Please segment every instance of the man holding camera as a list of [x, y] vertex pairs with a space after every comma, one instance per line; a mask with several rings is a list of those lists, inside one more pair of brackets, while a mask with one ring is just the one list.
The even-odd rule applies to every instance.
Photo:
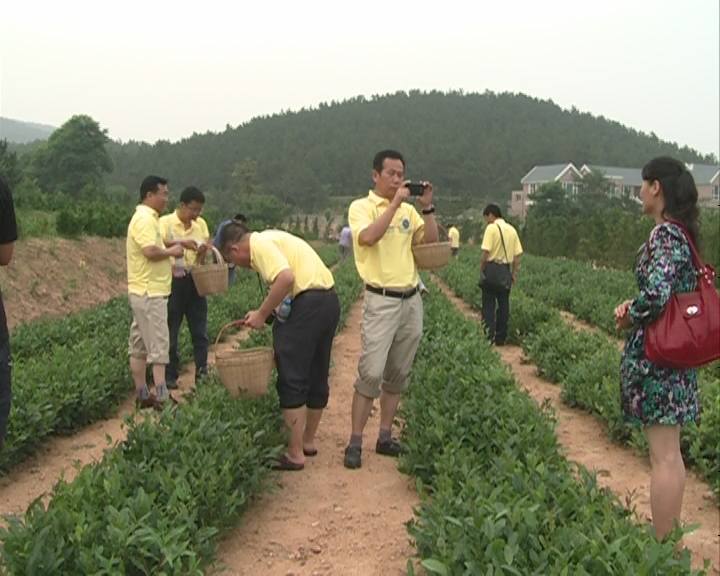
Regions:
[[[375, 398], [380, 398], [380, 429], [375, 449], [378, 454], [397, 457], [403, 448], [391, 434], [392, 424], [397, 411], [401, 395], [407, 388], [409, 375], [423, 330], [423, 306], [420, 294], [420, 279], [412, 251], [413, 244], [438, 242], [438, 228], [434, 215], [432, 183], [411, 184], [404, 179], [405, 165], [403, 156], [395, 150], [385, 150], [376, 154], [373, 164], [374, 189], [369, 191], [368, 196], [354, 201], [349, 207], [349, 223], [352, 233], [356, 267], [366, 287], [361, 334], [362, 348], [352, 405], [352, 432], [344, 457], [344, 465], [352, 470], [361, 466], [363, 432], [372, 409]], [[407, 201], [411, 195], [415, 196], [423, 216]]]

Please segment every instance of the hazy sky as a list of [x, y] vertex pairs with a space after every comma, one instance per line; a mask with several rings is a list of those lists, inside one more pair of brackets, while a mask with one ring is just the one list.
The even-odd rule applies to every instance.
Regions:
[[187, 3], [153, 0], [116, 2], [3, 0], [0, 22], [0, 112], [3, 116], [59, 126], [74, 113], [89, 113], [116, 139], [177, 140], [198, 132], [222, 130], [263, 114], [318, 105], [322, 101], [414, 89], [521, 92], [612, 119], [638, 129], [707, 152], [720, 153], [720, 0], [538, 0], [410, 2], [406, 1], [222, 2], [215, 0]]

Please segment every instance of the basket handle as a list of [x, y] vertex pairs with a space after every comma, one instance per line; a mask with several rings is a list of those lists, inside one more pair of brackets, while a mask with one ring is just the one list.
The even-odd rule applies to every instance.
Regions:
[[216, 347], [219, 342], [221, 337], [228, 329], [232, 328], [236, 328], [242, 326], [244, 326], [245, 322], [244, 320], [235, 320], [222, 327], [217, 336], [215, 342]]
[[[211, 244], [210, 246], [215, 256], [215, 260], [217, 264], [226, 264], [221, 254], [217, 248]], [[204, 265], [207, 257], [208, 251], [206, 251], [201, 262], [198, 263], [198, 265]]]

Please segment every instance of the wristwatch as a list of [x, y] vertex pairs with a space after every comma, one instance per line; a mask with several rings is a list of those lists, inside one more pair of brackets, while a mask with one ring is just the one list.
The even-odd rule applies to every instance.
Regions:
[[434, 205], [431, 205], [431, 206], [429, 209], [421, 211], [423, 215], [429, 215], [434, 213], [435, 212], [435, 208]]

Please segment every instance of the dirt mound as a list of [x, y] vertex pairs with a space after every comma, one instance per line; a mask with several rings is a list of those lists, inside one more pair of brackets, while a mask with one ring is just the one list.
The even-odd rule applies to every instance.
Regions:
[[10, 265], [0, 269], [0, 283], [10, 330], [22, 320], [31, 320], [36, 318], [69, 314], [105, 302], [114, 297], [126, 293], [125, 239], [108, 239], [90, 237], [77, 240], [57, 239], [31, 239], [16, 243], [14, 256]]

